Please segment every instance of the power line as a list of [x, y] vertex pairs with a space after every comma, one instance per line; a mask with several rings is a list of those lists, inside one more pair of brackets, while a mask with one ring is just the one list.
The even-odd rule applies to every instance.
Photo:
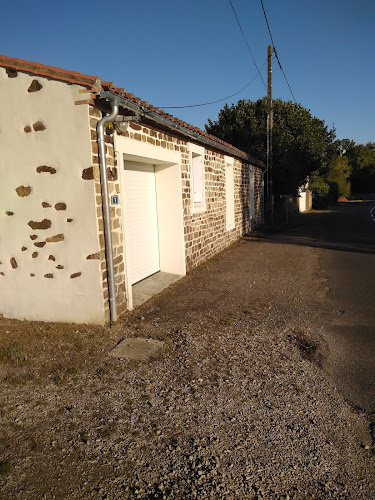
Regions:
[[[159, 106], [156, 108], [161, 109], [175, 109], [190, 108], [204, 106], [216, 103], [221, 102], [237, 95], [247, 88], [248, 87], [258, 78], [258, 73], [254, 78], [238, 91], [226, 97], [212, 101], [198, 104], [187, 105], [183, 106]], [[261, 70], [263, 69], [265, 64], [268, 60], [266, 59], [263, 64], [261, 68]]]
[[292, 90], [285, 73], [280, 61], [278, 55], [273, 39], [269, 24], [265, 10], [263, 2], [263, 0], [260, 0], [263, 12], [267, 26], [270, 37], [272, 44], [273, 50], [275, 54], [275, 56], [281, 71], [287, 84], [295, 103], [297, 104], [295, 97]]
[[257, 64], [255, 60], [243, 30], [238, 18], [237, 14], [234, 8], [233, 4], [231, 0], [229, 0], [229, 1], [239, 27], [246, 44], [249, 52], [256, 68], [261, 79], [265, 88], [267, 89], [267, 87], [263, 79]]

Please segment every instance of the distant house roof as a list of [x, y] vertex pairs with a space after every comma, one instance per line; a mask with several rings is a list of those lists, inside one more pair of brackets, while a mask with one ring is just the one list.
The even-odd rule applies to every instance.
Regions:
[[21, 59], [13, 58], [4, 55], [0, 55], [0, 67], [42, 76], [67, 83], [80, 85], [89, 88], [96, 92], [109, 91], [137, 105], [141, 109], [156, 114], [181, 127], [197, 135], [207, 139], [216, 143], [219, 150], [221, 146], [232, 151], [235, 156], [246, 158], [252, 163], [264, 167], [263, 162], [250, 158], [246, 153], [232, 145], [214, 136], [167, 113], [160, 108], [156, 108], [147, 102], [126, 91], [124, 88], [119, 88], [112, 82], [102, 81], [100, 77], [87, 75], [82, 74], [78, 72], [66, 70], [58, 67], [44, 65], [40, 63], [32, 62]]

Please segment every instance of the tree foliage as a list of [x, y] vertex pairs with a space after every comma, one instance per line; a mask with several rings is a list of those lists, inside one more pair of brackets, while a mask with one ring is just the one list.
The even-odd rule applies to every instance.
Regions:
[[320, 175], [318, 171], [312, 173], [308, 186], [312, 193], [314, 205], [317, 208], [323, 208], [327, 206], [330, 189], [330, 185], [326, 182], [324, 176]]
[[[318, 170], [327, 160], [327, 152], [335, 137], [335, 131], [327, 128], [324, 122], [312, 116], [310, 111], [298, 104], [277, 99], [273, 101], [274, 124], [273, 129], [273, 173], [275, 194], [293, 194], [311, 172]], [[267, 148], [266, 132], [267, 128], [267, 100], [263, 98], [255, 102], [248, 100], [241, 100], [235, 105], [230, 106], [226, 105], [219, 113], [218, 119], [214, 121], [208, 120], [207, 131], [246, 152], [251, 156], [266, 162]]]
[[330, 162], [326, 179], [330, 187], [330, 195], [333, 201], [336, 201], [340, 198], [347, 198], [350, 194], [351, 188], [349, 179], [351, 171], [348, 160], [346, 156], [339, 155], [334, 159]]
[[353, 192], [364, 193], [375, 192], [375, 143], [370, 142], [365, 145], [352, 143], [350, 148], [345, 152], [352, 170], [351, 178], [352, 188]]

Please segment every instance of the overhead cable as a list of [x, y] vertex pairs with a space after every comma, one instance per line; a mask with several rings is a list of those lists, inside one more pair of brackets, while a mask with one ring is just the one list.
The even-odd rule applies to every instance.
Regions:
[[229, 0], [229, 2], [233, 11], [235, 17], [243, 37], [254, 64], [261, 79], [265, 88], [267, 89], [267, 87], [263, 79], [257, 64], [255, 60], [243, 30], [238, 18], [237, 14], [234, 8], [233, 4], [231, 0]]
[[297, 104], [295, 97], [292, 90], [285, 73], [280, 61], [273, 39], [269, 24], [265, 10], [263, 2], [263, 0], [260, 0], [263, 12], [267, 26], [271, 41], [273, 50], [277, 61], [281, 71], [287, 84], [295, 103]]
[[[224, 101], [233, 97], [239, 94], [253, 83], [259, 75], [257, 74], [254, 78], [238, 91], [226, 97], [212, 101], [198, 104], [187, 105], [181, 106], [158, 106], [159, 109], [175, 109], [190, 108], [204, 106]], [[267, 61], [267, 59], [266, 59], [263, 64], [261, 68], [261, 70], [263, 69]]]

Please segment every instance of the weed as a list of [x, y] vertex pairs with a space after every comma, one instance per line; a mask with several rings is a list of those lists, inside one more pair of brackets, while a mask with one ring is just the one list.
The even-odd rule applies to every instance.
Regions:
[[74, 337], [73, 340], [73, 344], [75, 348], [78, 352], [81, 352], [83, 349], [83, 339], [80, 337]]
[[110, 370], [110, 368], [107, 363], [104, 363], [104, 364], [98, 367], [96, 371], [97, 376], [100, 377], [104, 376], [108, 374]]
[[9, 345], [8, 345], [5, 351], [3, 356], [4, 360], [18, 365], [23, 365], [29, 363], [29, 361], [26, 356], [23, 349], [22, 348], [18, 343], [15, 342]]
[[0, 462], [0, 475], [6, 475], [10, 470], [10, 463], [6, 461], [2, 461], [4, 462]]
[[52, 377], [53, 382], [57, 385], [61, 384], [63, 382], [63, 378], [60, 373], [55, 373]]
[[110, 426], [102, 430], [100, 435], [104, 438], [104, 437], [108, 437], [113, 433], [115, 429], [112, 427]]
[[124, 403], [124, 409], [128, 411], [131, 411], [134, 405], [134, 401], [131, 399], [126, 399]]
[[229, 317], [225, 317], [227, 318], [221, 318], [219, 321], [220, 324], [224, 326], [228, 326], [233, 322], [233, 318]]
[[40, 446], [34, 441], [36, 440], [32, 440], [30, 444], [30, 450], [32, 451], [36, 451], [40, 450]]
[[81, 441], [85, 444], [87, 444], [89, 442], [89, 438], [87, 434], [83, 433], [82, 435], [81, 433], [79, 437]]

